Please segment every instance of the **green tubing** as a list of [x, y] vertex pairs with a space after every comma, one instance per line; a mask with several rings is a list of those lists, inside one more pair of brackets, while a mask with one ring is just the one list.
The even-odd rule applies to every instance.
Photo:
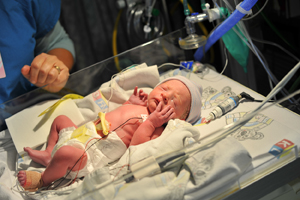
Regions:
[[189, 12], [187, 0], [184, 0], [183, 3], [184, 8], [184, 12], [185, 16], [191, 15], [190, 14], [190, 10]]
[[205, 10], [206, 8], [205, 4], [206, 4], [205, 0], [201, 0], [201, 6], [202, 10]]

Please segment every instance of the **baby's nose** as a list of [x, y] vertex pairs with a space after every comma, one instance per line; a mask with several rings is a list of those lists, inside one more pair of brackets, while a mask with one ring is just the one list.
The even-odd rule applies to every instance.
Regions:
[[164, 104], [167, 104], [168, 103], [168, 99], [167, 96], [163, 95], [163, 100]]
[[167, 93], [162, 93], [162, 99], [165, 105], [168, 105], [170, 99], [170, 95]]

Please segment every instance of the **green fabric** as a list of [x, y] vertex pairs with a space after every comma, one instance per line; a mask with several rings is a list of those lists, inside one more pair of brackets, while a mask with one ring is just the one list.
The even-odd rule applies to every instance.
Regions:
[[[229, 31], [222, 36], [223, 41], [226, 47], [230, 53], [235, 59], [243, 68], [245, 73], [247, 73], [247, 66], [249, 54], [249, 49], [248, 47], [239, 36], [235, 33], [233, 29], [230, 29]], [[246, 42], [247, 40], [243, 34], [241, 32], [239, 28], [235, 24], [235, 29], [245, 38]]]

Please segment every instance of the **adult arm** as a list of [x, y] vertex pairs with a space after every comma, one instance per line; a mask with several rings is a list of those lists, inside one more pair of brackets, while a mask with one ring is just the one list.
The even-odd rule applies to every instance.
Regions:
[[75, 59], [75, 50], [73, 42], [69, 37], [62, 26], [61, 25], [59, 21], [58, 21], [54, 28], [45, 36], [36, 40], [36, 44], [35, 53], [36, 56], [42, 53], [47, 53], [50, 55], [54, 55], [58, 57], [69, 69], [70, 70], [72, 69]]
[[[36, 44], [35, 55], [37, 55], [32, 62], [30, 66], [26, 65], [21, 69], [21, 73], [33, 84], [39, 87], [45, 86], [44, 89], [53, 92], [57, 92], [61, 90], [65, 85], [69, 77], [69, 71], [73, 66], [75, 57], [75, 53], [74, 46], [72, 42], [58, 21], [54, 28], [43, 38], [37, 39]], [[55, 66], [59, 66], [60, 70], [56, 69]]]

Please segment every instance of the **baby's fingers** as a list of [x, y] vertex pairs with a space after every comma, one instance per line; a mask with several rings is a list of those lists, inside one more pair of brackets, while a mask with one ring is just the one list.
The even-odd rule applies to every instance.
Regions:
[[146, 101], [148, 97], [146, 96], [148, 95], [145, 95], [142, 100], [145, 101]]
[[134, 89], [133, 95], [134, 94], [136, 97], [138, 88], [137, 85]]
[[142, 91], [144, 90], [140, 90], [139, 92], [139, 96], [145, 98], [143, 97], [148, 97], [148, 94], [144, 92]]
[[171, 119], [175, 119], [175, 113], [173, 109], [172, 110], [172, 111], [169, 117], [169, 121]]
[[165, 115], [171, 110], [173, 110], [171, 106], [169, 105], [167, 106], [161, 110], [161, 114], [164, 115]]
[[172, 114], [174, 113], [174, 109], [170, 106], [169, 105], [165, 107], [165, 108], [160, 111], [158, 111], [163, 119], [170, 119], [171, 115], [174, 116]]
[[156, 108], [156, 111], [160, 112], [162, 109], [162, 102], [159, 102], [159, 103]]
[[173, 108], [169, 109], [165, 115], [166, 116], [168, 120], [175, 118], [175, 113]]
[[140, 96], [143, 95], [143, 90], [141, 89], [140, 88], [139, 93]]

